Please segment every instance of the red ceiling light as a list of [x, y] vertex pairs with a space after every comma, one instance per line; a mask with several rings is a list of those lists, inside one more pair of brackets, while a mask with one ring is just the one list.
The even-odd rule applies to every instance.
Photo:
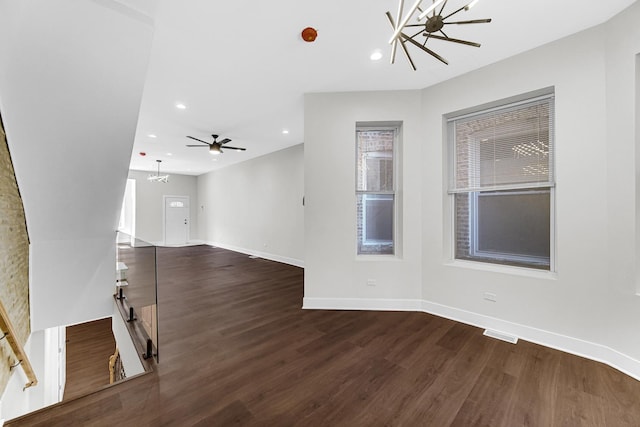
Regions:
[[307, 27], [302, 30], [301, 35], [303, 40], [307, 42], [312, 42], [316, 40], [317, 36], [317, 30], [311, 27]]
[[142, 156], [146, 156], [146, 152], [140, 152], [139, 155]]

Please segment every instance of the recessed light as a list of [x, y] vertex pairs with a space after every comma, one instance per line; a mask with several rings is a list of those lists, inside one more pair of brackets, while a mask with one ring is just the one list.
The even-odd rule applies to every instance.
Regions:
[[287, 129], [283, 129], [282, 132], [282, 134], [289, 134], [289, 130]]
[[154, 134], [148, 134], [147, 136], [150, 138], [156, 138], [158, 137]]
[[373, 61], [377, 61], [381, 59], [383, 56], [382, 52], [378, 49], [377, 49], [370, 55], [370, 59]]
[[167, 152], [166, 155], [168, 156], [172, 156], [173, 154], [169, 152]]
[[182, 103], [177, 103], [176, 106], [176, 108], [181, 109], [186, 109], [186, 105]]

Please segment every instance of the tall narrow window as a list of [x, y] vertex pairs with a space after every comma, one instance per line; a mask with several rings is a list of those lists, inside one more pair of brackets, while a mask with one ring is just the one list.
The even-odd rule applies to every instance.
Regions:
[[357, 218], [358, 254], [394, 254], [395, 194], [395, 180], [394, 153], [398, 135], [398, 127], [370, 127], [358, 126], [356, 130], [357, 170], [356, 188], [357, 204]]
[[448, 130], [451, 146], [451, 172], [449, 192], [454, 201], [454, 238], [455, 258], [460, 259], [552, 270], [554, 185], [553, 148], [554, 100], [551, 94], [450, 119], [448, 123]]

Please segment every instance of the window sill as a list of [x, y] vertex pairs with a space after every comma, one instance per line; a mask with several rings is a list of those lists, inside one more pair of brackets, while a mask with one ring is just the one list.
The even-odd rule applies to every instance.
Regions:
[[365, 254], [361, 255], [356, 255], [356, 261], [364, 261], [368, 262], [375, 261], [389, 262], [394, 261], [402, 261], [402, 259], [399, 255], [383, 254], [376, 255], [374, 254]]
[[471, 261], [457, 260], [452, 260], [445, 263], [445, 266], [492, 272], [510, 275], [514, 275], [526, 277], [550, 280], [557, 280], [558, 278], [557, 272], [553, 272], [544, 270], [538, 270], [529, 268], [494, 264]]

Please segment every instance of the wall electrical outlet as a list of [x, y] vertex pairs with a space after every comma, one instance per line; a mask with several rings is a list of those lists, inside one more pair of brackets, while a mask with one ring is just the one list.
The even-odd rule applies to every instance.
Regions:
[[483, 299], [488, 301], [495, 302], [497, 301], [497, 295], [493, 293], [487, 292], [486, 291], [483, 295]]
[[374, 279], [367, 279], [367, 283], [366, 281], [367, 286], [376, 286], [376, 280]]

